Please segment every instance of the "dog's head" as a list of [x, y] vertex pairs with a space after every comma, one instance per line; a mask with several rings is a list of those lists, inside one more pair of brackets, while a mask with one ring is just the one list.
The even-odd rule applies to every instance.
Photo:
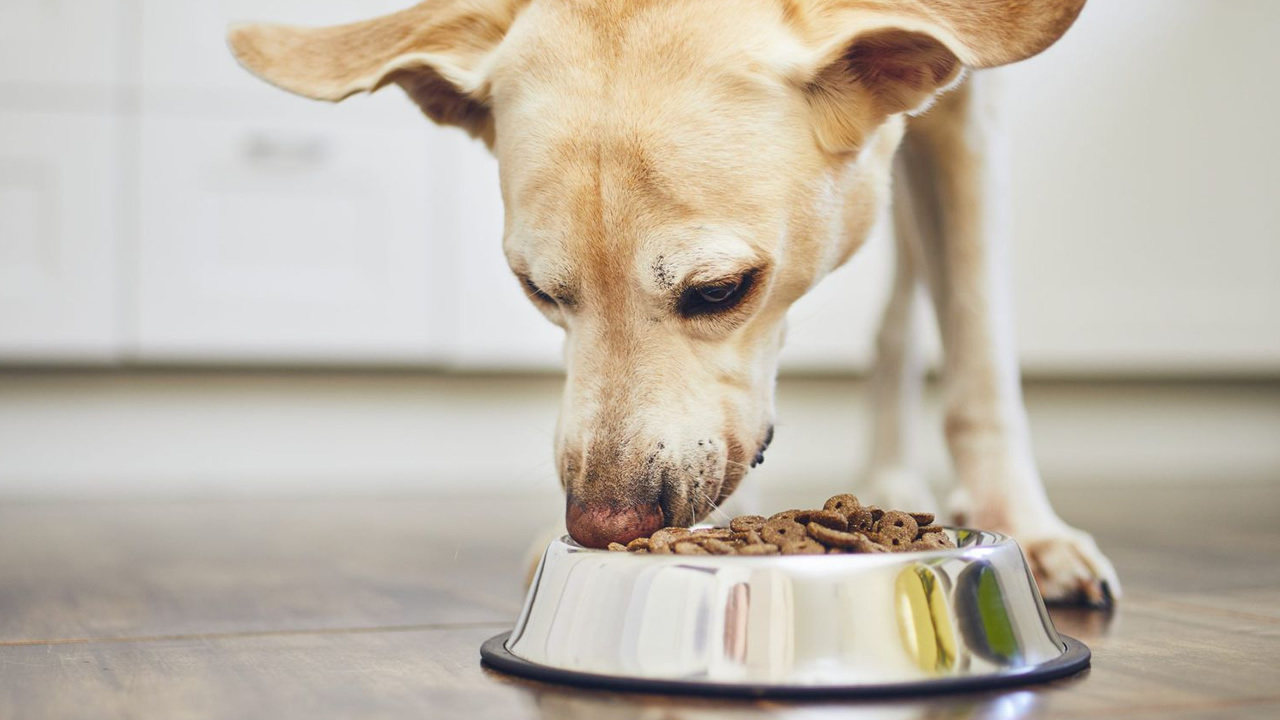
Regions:
[[1084, 0], [845, 0], [430, 0], [400, 13], [353, 25], [313, 29], [256, 25], [233, 28], [230, 43], [240, 62], [263, 78], [292, 92], [329, 101], [396, 82], [437, 122], [461, 127], [484, 141], [499, 159], [506, 218], [504, 245], [511, 268], [534, 304], [566, 333], [567, 384], [555, 445], [560, 476], [568, 494], [568, 527], [577, 541], [596, 547], [698, 520], [734, 489], [771, 439], [774, 377], [788, 306], [862, 244], [886, 196], [891, 157], [902, 134], [902, 114], [918, 110], [969, 67], [988, 67], [1027, 57], [1049, 45], [1071, 24]]

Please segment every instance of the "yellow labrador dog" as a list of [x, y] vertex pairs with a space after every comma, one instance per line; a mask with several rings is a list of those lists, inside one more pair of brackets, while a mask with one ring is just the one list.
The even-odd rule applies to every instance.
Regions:
[[428, 0], [396, 14], [335, 28], [241, 25], [230, 30], [230, 48], [247, 69], [285, 90], [329, 102], [396, 83], [436, 122], [460, 127], [484, 142], [498, 158], [506, 213], [504, 248], [511, 268], [537, 308], [566, 331], [567, 384], [556, 436], [556, 462], [567, 496], [566, 526], [577, 541], [596, 548], [698, 520], [730, 495], [771, 440], [775, 375], [787, 310], [796, 299], [860, 248], [894, 188], [899, 267], [880, 340], [873, 480], [881, 496], [911, 508], [933, 504], [904, 452], [920, 378], [907, 329], [917, 284], [930, 289], [943, 337], [946, 435], [959, 481], [950, 509], [971, 525], [1009, 532], [1023, 544], [1047, 598], [1105, 603], [1120, 590], [1113, 569], [1088, 535], [1065, 524], [1048, 504], [1030, 446], [1013, 339], [1005, 247], [1004, 176], [988, 79], [965, 71], [1011, 63], [1038, 53], [1056, 41], [1074, 21], [1084, 0]]

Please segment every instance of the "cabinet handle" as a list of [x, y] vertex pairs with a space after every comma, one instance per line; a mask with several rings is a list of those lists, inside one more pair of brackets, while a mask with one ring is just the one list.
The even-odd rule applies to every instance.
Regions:
[[254, 132], [247, 137], [243, 146], [245, 155], [249, 161], [256, 164], [310, 166], [321, 164], [328, 156], [331, 148], [327, 139], [321, 136], [299, 136], [262, 132]]

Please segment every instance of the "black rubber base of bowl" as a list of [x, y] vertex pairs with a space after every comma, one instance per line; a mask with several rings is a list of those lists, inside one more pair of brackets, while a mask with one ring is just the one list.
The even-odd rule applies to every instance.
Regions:
[[879, 697], [978, 691], [1001, 687], [1023, 685], [1047, 681], [1071, 675], [1089, 666], [1092, 652], [1082, 642], [1062, 635], [1065, 652], [1057, 658], [1016, 674], [968, 678], [942, 678], [917, 682], [874, 685], [828, 686], [764, 685], [715, 683], [616, 676], [561, 669], [529, 662], [510, 653], [505, 646], [510, 631], [488, 639], [481, 647], [482, 662], [491, 668], [514, 675], [545, 682], [572, 685], [589, 688], [623, 691], [673, 694], [693, 694], [726, 697]]

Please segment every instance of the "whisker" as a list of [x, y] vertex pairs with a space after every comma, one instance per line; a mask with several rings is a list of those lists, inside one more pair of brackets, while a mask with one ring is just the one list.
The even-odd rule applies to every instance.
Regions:
[[699, 484], [693, 481], [690, 485], [694, 493], [707, 503], [708, 508], [707, 517], [715, 517], [716, 524], [727, 524], [732, 518], [720, 508], [717, 504], [702, 488]]
[[732, 518], [726, 513], [700, 488], [695, 488], [695, 492], [707, 503], [709, 509], [706, 517], [714, 517], [717, 524], [727, 524]]

